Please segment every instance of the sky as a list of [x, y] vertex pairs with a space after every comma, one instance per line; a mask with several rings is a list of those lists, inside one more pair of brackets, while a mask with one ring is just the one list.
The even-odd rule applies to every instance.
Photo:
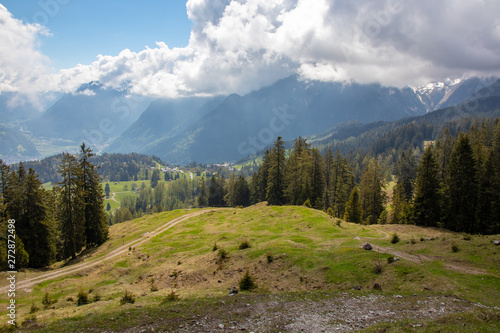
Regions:
[[73, 93], [84, 83], [98, 81], [111, 88], [127, 88], [132, 94], [171, 98], [198, 95], [202, 96], [235, 93], [243, 94], [273, 83], [279, 79], [293, 75], [305, 80], [380, 83], [387, 86], [419, 85], [448, 78], [500, 75], [500, 0], [380, 0], [190, 0], [186, 1], [80, 0], [0, 0], [0, 92], [13, 92], [33, 96], [56, 92]]

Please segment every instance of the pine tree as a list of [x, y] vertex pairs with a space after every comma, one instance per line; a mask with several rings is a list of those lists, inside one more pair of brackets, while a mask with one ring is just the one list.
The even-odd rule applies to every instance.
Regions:
[[154, 189], [158, 184], [159, 179], [160, 181], [160, 171], [159, 169], [155, 169], [151, 177], [151, 188], [153, 188]]
[[[325, 180], [323, 195], [323, 199], [322, 201], [324, 210], [327, 211], [328, 209], [333, 207], [332, 200], [332, 186], [331, 177], [333, 166], [334, 161], [333, 160], [333, 153], [330, 145], [325, 153], [324, 160], [324, 182]], [[333, 208], [332, 211], [333, 213]]]
[[60, 187], [58, 202], [59, 214], [58, 218], [61, 224], [61, 235], [63, 246], [63, 258], [71, 257], [75, 259], [77, 254], [85, 245], [85, 202], [81, 179], [82, 179], [80, 167], [76, 158], [68, 153], [64, 153], [62, 159], [59, 172], [63, 180], [58, 184]]
[[230, 207], [234, 207], [235, 205], [235, 186], [236, 180], [234, 174], [230, 174], [229, 178], [226, 182], [226, 186], [224, 200], [227, 206]]
[[434, 157], [434, 153], [433, 149], [430, 145], [424, 152], [419, 165], [415, 185], [415, 195], [412, 207], [412, 219], [415, 224], [425, 226], [437, 226], [441, 216], [440, 201], [440, 173], [439, 166]]
[[106, 183], [105, 188], [105, 194], [107, 200], [110, 196], [110, 187], [109, 183]]
[[397, 182], [393, 190], [392, 209], [393, 207], [392, 214], [390, 223], [397, 224], [408, 223], [410, 218], [410, 204], [407, 200], [406, 195], [403, 184], [399, 182]]
[[250, 203], [250, 190], [247, 182], [245, 178], [241, 175], [240, 175], [237, 180], [234, 187], [234, 205], [237, 206], [241, 206], [245, 207], [249, 205]]
[[200, 190], [200, 191], [199, 195], [197, 199], [197, 203], [198, 207], [206, 207], [208, 204], [208, 190], [207, 190], [205, 178], [202, 175], [202, 177], [199, 184]]
[[348, 202], [347, 202], [344, 216], [344, 220], [348, 222], [361, 223], [362, 213], [361, 204], [357, 187], [355, 187], [352, 191]]
[[475, 233], [478, 231], [475, 224], [475, 217], [477, 198], [477, 179], [476, 162], [474, 158], [469, 138], [466, 134], [460, 133], [460, 134], [452, 152], [447, 170], [447, 176], [445, 180], [445, 225], [448, 229], [461, 232]]
[[87, 247], [98, 246], [104, 243], [108, 237], [108, 220], [104, 208], [104, 195], [101, 184], [101, 176], [98, 174], [97, 169], [90, 161], [91, 157], [94, 156], [91, 149], [86, 147], [85, 143], [82, 143], [81, 147], [79, 163], [80, 170], [79, 174], [81, 178], [80, 181], [82, 188], [84, 204], [84, 213], [85, 219], [84, 223], [86, 243]]
[[295, 140], [295, 144], [290, 156], [286, 162], [284, 180], [286, 184], [284, 190], [287, 202], [294, 205], [302, 205], [305, 201], [311, 197], [311, 185], [312, 163], [313, 163], [309, 144], [307, 144], [305, 139], [300, 137]]
[[341, 218], [345, 211], [345, 206], [354, 187], [354, 177], [352, 173], [352, 169], [349, 164], [346, 158], [345, 158], [338, 149], [333, 157], [333, 161], [330, 178], [331, 188], [332, 207], [334, 212], [334, 216]]
[[269, 173], [267, 181], [267, 200], [269, 205], [281, 205], [285, 204], [284, 184], [285, 182], [285, 152], [284, 143], [281, 137], [279, 137], [275, 140], [273, 149], [270, 154], [270, 164]]
[[386, 198], [383, 188], [384, 176], [380, 166], [374, 157], [372, 158], [363, 172], [360, 188], [360, 194], [362, 209], [362, 217], [367, 223], [371, 224], [376, 223], [380, 215], [384, 210], [384, 205]]
[[55, 259], [56, 252], [55, 243], [55, 221], [49, 219], [48, 204], [48, 193], [42, 188], [42, 184], [34, 170], [30, 168], [24, 180], [24, 198], [23, 203], [27, 228], [26, 230], [19, 230], [19, 235], [24, 241], [25, 245], [24, 247], [29, 255], [29, 267], [40, 268], [51, 264]]
[[262, 163], [258, 170], [257, 174], [254, 178], [254, 186], [255, 190], [254, 199], [255, 202], [262, 202], [267, 200], [267, 193], [268, 183], [269, 171], [271, 163], [271, 150], [266, 150], [263, 157]]
[[319, 152], [318, 148], [312, 148], [311, 152], [312, 154], [311, 182], [311, 190], [312, 206], [317, 209], [321, 209], [323, 205], [322, 202], [324, 190], [325, 183], [324, 182], [324, 163], [323, 158]]
[[225, 180], [219, 173], [212, 175], [210, 182], [208, 192], [208, 205], [212, 207], [221, 207], [225, 206], [224, 196], [225, 194], [224, 190]]
[[417, 169], [417, 165], [415, 157], [411, 150], [407, 152], [402, 152], [398, 160], [395, 172], [396, 177], [398, 183], [401, 183], [404, 190], [405, 199], [408, 203], [412, 199], [415, 179], [416, 179]]
[[495, 121], [491, 157], [490, 157], [493, 169], [491, 183], [494, 190], [491, 200], [491, 216], [497, 217], [489, 227], [489, 233], [494, 234], [500, 234], [500, 219], [498, 218], [500, 215], [500, 191], [497, 190], [500, 188], [500, 119], [497, 118]]

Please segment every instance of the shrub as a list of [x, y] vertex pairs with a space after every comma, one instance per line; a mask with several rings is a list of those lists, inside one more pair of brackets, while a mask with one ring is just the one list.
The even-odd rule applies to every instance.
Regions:
[[80, 290], [77, 296], [77, 304], [78, 306], [85, 305], [90, 303], [88, 296], [88, 294], [82, 290]]
[[410, 241], [411, 244], [416, 244], [416, 241], [413, 236]]
[[455, 253], [459, 251], [459, 249], [457, 245], [456, 244], [452, 244], [451, 249], [453, 253]]
[[266, 259], [267, 257], [267, 262], [270, 263], [272, 263], [274, 259], [272, 255], [271, 254], [267, 254]]
[[377, 274], [381, 274], [383, 272], [383, 268], [381, 264], [380, 263], [376, 263], [374, 267], [373, 268], [373, 273]]
[[66, 301], [71, 302], [75, 301], [74, 300], [73, 297], [69, 296], [70, 297], [67, 297]]
[[394, 262], [395, 260], [396, 259], [392, 256], [387, 258], [387, 262], [390, 264]]
[[327, 214], [332, 217], [334, 217], [334, 212], [332, 208], [330, 206], [327, 211]]
[[399, 236], [395, 233], [394, 233], [391, 239], [391, 243], [394, 244], [398, 243], [400, 240]]
[[244, 241], [240, 243], [239, 248], [239, 250], [243, 250], [251, 247], [250, 243], [246, 240], [244, 240]]
[[245, 274], [239, 283], [240, 290], [243, 290], [250, 291], [256, 288], [257, 288], [257, 286], [254, 281], [254, 278], [249, 274], [248, 269]]
[[469, 241], [472, 240], [472, 236], [470, 234], [466, 234], [463, 236], [463, 240]]
[[133, 304], [134, 302], [135, 304], [135, 295], [127, 291], [125, 291], [125, 293], [122, 297], [120, 301], [120, 304], [123, 305], [127, 303]]
[[49, 293], [47, 291], [42, 299], [42, 303], [44, 306], [44, 308], [47, 308], [51, 305], [57, 302], [58, 301], [51, 298]]
[[229, 252], [222, 248], [221, 247], [218, 251], [218, 256], [221, 261], [225, 259], [227, 259]]
[[36, 313], [39, 309], [35, 304], [34, 301], [31, 306], [30, 311], [29, 313], [32, 314]]
[[155, 292], [159, 290], [157, 286], [155, 284], [151, 284], [150, 290], [151, 292]]
[[214, 252], [218, 250], [219, 248], [217, 244], [218, 243], [214, 243], [212, 250]]
[[176, 294], [174, 290], [173, 289], [170, 293], [163, 298], [161, 304], [166, 304], [172, 302], [178, 301], [180, 299], [179, 295]]

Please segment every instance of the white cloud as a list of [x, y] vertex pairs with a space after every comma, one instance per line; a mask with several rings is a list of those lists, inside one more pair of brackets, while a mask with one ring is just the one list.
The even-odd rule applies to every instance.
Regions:
[[[329, 81], [379, 82], [385, 85], [416, 85], [452, 76], [500, 74], [500, 24], [498, 20], [500, 2], [492, 0], [445, 0], [438, 2], [432, 0], [412, 1], [386, 0], [386, 2], [335, 0], [189, 0], [186, 5], [188, 17], [194, 22], [189, 44], [186, 48], [171, 48], [159, 41], [156, 48], [147, 48], [140, 52], [123, 51], [117, 56], [98, 56], [94, 63], [47, 74], [44, 65], [45, 60], [35, 47], [39, 35], [48, 32], [41, 26], [24, 24], [12, 18], [4, 7], [0, 7], [0, 24], [10, 29], [2, 29], [1, 37], [22, 32], [26, 37], [21, 44], [0, 45], [1, 55], [12, 53], [26, 56], [27, 60], [19, 61], [14, 57], [1, 70], [0, 89], [23, 89], [29, 81], [35, 87], [57, 91], [75, 91], [81, 84], [95, 80], [112, 87], [129, 86], [135, 94], [170, 97], [197, 94], [245, 93], [292, 74], [299, 74], [302, 78]], [[18, 64], [27, 62], [33, 66], [28, 70]]]
[[[11, 14], [4, 6], [0, 4], [0, 92], [16, 92], [21, 91], [31, 95], [31, 102], [36, 103], [36, 94], [39, 90], [40, 86], [38, 80], [46, 75], [47, 71], [47, 65], [49, 61], [38, 49], [39, 37], [43, 35], [48, 35], [49, 31], [45, 28], [37, 24], [25, 24], [21, 21], [14, 18]], [[18, 104], [17, 100], [13, 100], [13, 104]]]

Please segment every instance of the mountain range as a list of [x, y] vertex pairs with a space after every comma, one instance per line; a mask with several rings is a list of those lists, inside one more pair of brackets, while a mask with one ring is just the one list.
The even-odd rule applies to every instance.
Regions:
[[308, 136], [324, 132], [341, 123], [357, 120], [365, 124], [377, 121], [389, 121], [421, 115], [465, 101], [476, 93], [489, 87], [497, 80], [476, 78], [447, 80], [418, 87], [395, 88], [382, 86], [378, 84], [361, 84], [350, 82], [334, 82], [304, 81], [293, 75], [269, 86], [247, 94], [210, 97], [190, 97], [175, 99], [159, 99], [153, 100], [130, 95], [126, 89], [118, 90], [105, 87], [97, 81], [83, 85], [74, 93], [64, 95], [43, 113], [34, 113], [27, 110], [13, 119], [13, 113], [6, 112], [6, 98], [0, 98], [1, 123], [8, 123], [8, 134], [1, 139], [9, 141], [9, 149], [2, 149], [0, 157], [9, 161], [38, 158], [40, 154], [28, 142], [39, 140], [64, 140], [67, 146], [77, 147], [84, 140], [98, 151], [127, 153], [132, 152], [155, 155], [172, 164], [186, 164], [193, 161], [208, 163], [239, 160], [269, 145], [279, 135], [287, 141], [299, 136]]

